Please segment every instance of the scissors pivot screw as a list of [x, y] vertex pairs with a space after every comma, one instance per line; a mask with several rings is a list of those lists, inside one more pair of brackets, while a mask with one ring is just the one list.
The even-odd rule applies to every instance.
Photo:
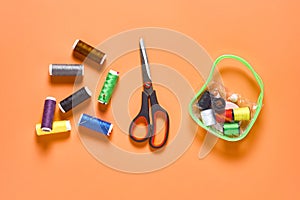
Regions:
[[145, 88], [148, 89], [151, 87], [152, 87], [152, 83], [150, 82], [146, 82], [144, 85]]

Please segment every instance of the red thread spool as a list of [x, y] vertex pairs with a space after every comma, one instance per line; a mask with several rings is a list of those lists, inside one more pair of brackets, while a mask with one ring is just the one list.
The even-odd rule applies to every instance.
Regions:
[[225, 111], [225, 122], [233, 122], [234, 120], [234, 116], [233, 109], [228, 109], [226, 110]]
[[228, 109], [223, 113], [219, 113], [221, 114], [215, 113], [216, 121], [219, 123], [230, 122], [234, 122], [234, 116], [233, 109]]

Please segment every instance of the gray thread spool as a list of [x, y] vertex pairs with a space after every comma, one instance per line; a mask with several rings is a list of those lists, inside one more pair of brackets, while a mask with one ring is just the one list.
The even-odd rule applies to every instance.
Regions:
[[49, 75], [52, 76], [83, 76], [84, 74], [84, 65], [82, 64], [50, 64], [49, 67]]

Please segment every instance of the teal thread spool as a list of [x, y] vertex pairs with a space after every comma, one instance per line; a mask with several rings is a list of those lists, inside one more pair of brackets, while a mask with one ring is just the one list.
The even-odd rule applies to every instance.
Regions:
[[119, 77], [119, 72], [112, 70], [110, 70], [107, 76], [103, 86], [100, 93], [98, 97], [98, 101], [103, 104], [108, 104], [111, 98], [112, 94], [114, 90]]
[[224, 123], [223, 127], [223, 131], [224, 135], [229, 136], [239, 136], [240, 133], [239, 124], [240, 123], [237, 122], [233, 123]]

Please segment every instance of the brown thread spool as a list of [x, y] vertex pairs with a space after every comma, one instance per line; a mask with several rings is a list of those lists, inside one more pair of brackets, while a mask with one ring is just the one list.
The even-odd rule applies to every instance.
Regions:
[[101, 65], [103, 64], [106, 58], [106, 54], [99, 50], [84, 42], [80, 40], [76, 40], [73, 45], [73, 48], [74, 56], [82, 60], [84, 60], [86, 57]]

